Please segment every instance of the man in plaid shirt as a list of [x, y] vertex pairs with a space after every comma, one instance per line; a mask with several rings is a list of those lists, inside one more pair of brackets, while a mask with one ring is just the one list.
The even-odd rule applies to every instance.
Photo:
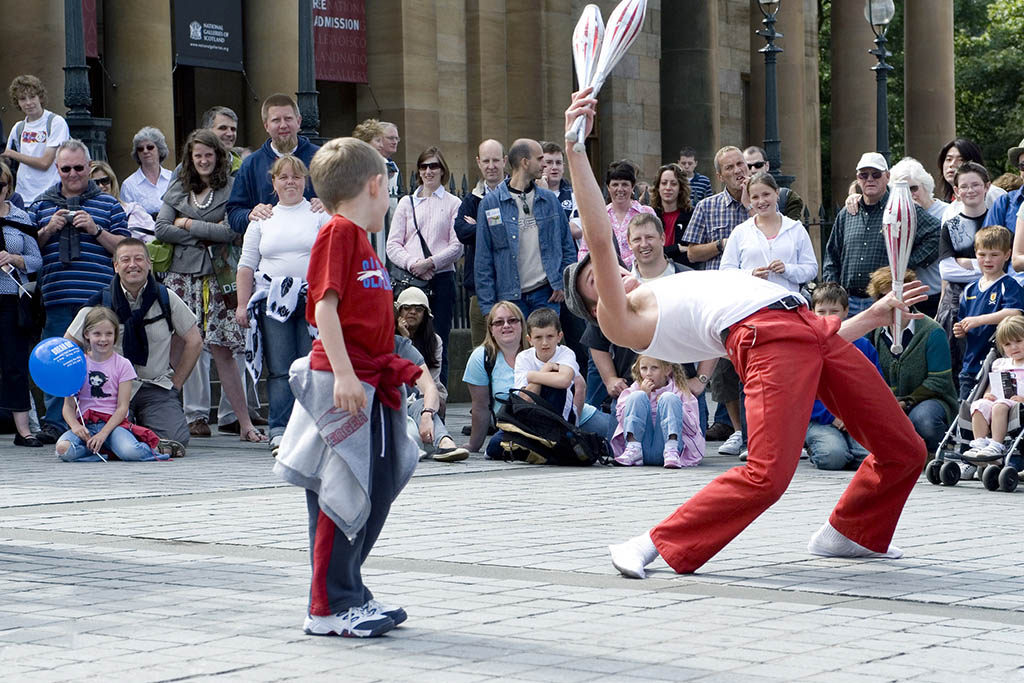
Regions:
[[[882, 154], [871, 152], [862, 155], [857, 167], [857, 180], [862, 192], [856, 215], [843, 208], [836, 217], [823, 258], [822, 282], [839, 282], [849, 293], [849, 315], [853, 316], [870, 306], [873, 301], [866, 293], [866, 287], [872, 271], [889, 264], [882, 229], [883, 212], [889, 196], [888, 184], [889, 180], [888, 164]], [[916, 205], [917, 227], [908, 267], [915, 270], [926, 267], [937, 258], [940, 227], [940, 221]]]
[[[682, 240], [687, 246], [687, 256], [696, 268], [707, 270], [718, 269], [726, 243], [734, 227], [750, 218], [749, 199], [746, 195], [745, 185], [748, 175], [748, 167], [740, 149], [726, 145], [715, 154], [714, 163], [717, 177], [726, 186], [723, 191], [701, 200], [696, 206]], [[728, 358], [722, 358], [716, 365], [711, 380], [712, 393], [719, 406], [713, 425], [707, 430], [707, 440], [727, 440], [719, 449], [720, 454], [739, 455], [743, 445], [741, 427], [739, 378]], [[727, 414], [721, 409], [724, 404]]]

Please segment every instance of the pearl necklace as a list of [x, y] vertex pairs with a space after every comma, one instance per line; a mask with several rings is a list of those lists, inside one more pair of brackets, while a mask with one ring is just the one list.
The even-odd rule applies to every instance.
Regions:
[[203, 204], [199, 202], [194, 191], [190, 191], [190, 199], [197, 209], [204, 210], [212, 204], [214, 193], [210, 188]]

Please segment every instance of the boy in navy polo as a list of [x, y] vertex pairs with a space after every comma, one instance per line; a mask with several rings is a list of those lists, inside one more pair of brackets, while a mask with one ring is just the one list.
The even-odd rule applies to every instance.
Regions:
[[966, 400], [975, 386], [977, 377], [985, 358], [992, 346], [996, 326], [1004, 318], [1021, 313], [1024, 308], [1024, 291], [1012, 277], [1005, 273], [1006, 264], [1010, 258], [1013, 238], [1009, 230], [1002, 226], [991, 226], [978, 231], [975, 236], [975, 252], [982, 277], [965, 288], [960, 299], [958, 320], [953, 327], [954, 336], [965, 340], [963, 364], [959, 377], [960, 385], [960, 400]]

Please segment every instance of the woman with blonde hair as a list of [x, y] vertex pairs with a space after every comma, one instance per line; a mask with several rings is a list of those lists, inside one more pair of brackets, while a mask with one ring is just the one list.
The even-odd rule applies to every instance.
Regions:
[[[127, 217], [127, 224], [132, 236], [148, 244], [155, 239], [155, 220], [139, 202], [119, 200]], [[101, 191], [117, 198], [119, 198], [120, 186], [118, 179], [111, 166], [105, 161], [92, 160], [90, 164], [90, 177], [97, 185]]]

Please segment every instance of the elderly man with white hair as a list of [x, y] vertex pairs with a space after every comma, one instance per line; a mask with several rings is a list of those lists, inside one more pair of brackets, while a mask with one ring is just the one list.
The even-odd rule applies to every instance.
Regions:
[[150, 214], [155, 217], [162, 206], [162, 198], [171, 182], [173, 175], [172, 171], [162, 167], [162, 162], [169, 156], [169, 149], [164, 135], [158, 128], [147, 126], [139, 130], [134, 136], [131, 155], [133, 160], [138, 164], [139, 168], [122, 182], [120, 197], [123, 202], [137, 202]]

